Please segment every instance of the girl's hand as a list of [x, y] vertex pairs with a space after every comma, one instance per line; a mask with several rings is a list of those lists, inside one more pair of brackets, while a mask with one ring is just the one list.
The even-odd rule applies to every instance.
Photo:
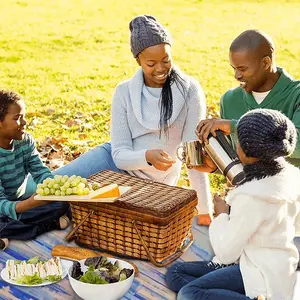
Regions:
[[151, 164], [152, 166], [161, 171], [165, 171], [169, 169], [176, 161], [167, 153], [164, 150], [160, 149], [154, 149], [150, 150], [147, 150], [146, 153], [146, 158], [147, 162]]
[[215, 194], [214, 197], [213, 201], [215, 214], [213, 215], [216, 217], [222, 213], [230, 214], [229, 213], [230, 208], [229, 206], [226, 202], [226, 201], [221, 198], [218, 194]]

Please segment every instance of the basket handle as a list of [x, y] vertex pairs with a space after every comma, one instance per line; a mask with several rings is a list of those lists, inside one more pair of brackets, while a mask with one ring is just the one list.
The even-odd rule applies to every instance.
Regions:
[[189, 243], [185, 245], [179, 249], [169, 257], [163, 261], [161, 262], [157, 262], [153, 257], [141, 235], [140, 232], [135, 223], [136, 223], [134, 219], [132, 222], [133, 226], [135, 229], [145, 250], [150, 261], [154, 266], [160, 267], [164, 267], [166, 266], [181, 256], [189, 247], [193, 242], [194, 238], [193, 239], [193, 235], [191, 232]]
[[94, 212], [94, 210], [91, 210], [78, 224], [75, 228], [73, 228], [71, 232], [65, 237], [66, 241], [68, 241], [69, 242], [79, 228]]

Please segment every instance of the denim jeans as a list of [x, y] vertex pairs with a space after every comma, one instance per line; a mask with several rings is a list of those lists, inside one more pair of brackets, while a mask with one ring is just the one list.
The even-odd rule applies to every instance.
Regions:
[[168, 270], [166, 276], [166, 281], [169, 288], [175, 292], [179, 292], [177, 298], [179, 300], [198, 300], [202, 299], [209, 300], [249, 300], [250, 298], [245, 295], [244, 285], [239, 265], [223, 266], [207, 261], [199, 261], [197, 262], [188, 262], [173, 264]]
[[[98, 146], [91, 150], [85, 153], [76, 159], [67, 164], [60, 168], [53, 171], [52, 173], [55, 175], [66, 175], [70, 176], [75, 175], [87, 178], [92, 175], [101, 171], [106, 170], [110, 170], [112, 171], [126, 173], [126, 172], [117, 168], [112, 158], [111, 151], [111, 145], [109, 142], [102, 145]], [[36, 190], [36, 185], [31, 176], [28, 176], [27, 186], [28, 188], [28, 193]]]
[[111, 170], [117, 172], [123, 172], [117, 168], [112, 158], [111, 151], [111, 146], [110, 142], [109, 142], [102, 145], [98, 146], [91, 150], [85, 153], [76, 159], [72, 161], [66, 165], [54, 171], [53, 174], [64, 175], [69, 175], [67, 176], [75, 175], [87, 178], [88, 177], [98, 172], [105, 170]]
[[69, 202], [50, 202], [47, 205], [34, 208], [22, 213], [18, 214], [18, 218], [19, 219], [15, 220], [5, 215], [0, 214], [0, 237], [5, 238], [19, 240], [30, 240], [35, 238], [41, 234], [55, 229], [59, 229], [58, 220], [62, 215], [67, 214], [69, 218], [71, 218], [69, 206]]

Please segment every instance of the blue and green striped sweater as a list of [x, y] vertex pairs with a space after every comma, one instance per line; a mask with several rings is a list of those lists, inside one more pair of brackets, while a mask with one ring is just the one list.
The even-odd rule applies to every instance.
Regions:
[[23, 140], [13, 140], [13, 149], [7, 150], [0, 147], [0, 213], [9, 216], [10, 218], [17, 219], [17, 214], [15, 208], [18, 201], [20, 201], [26, 190], [26, 178], [29, 173], [32, 175], [33, 179], [37, 184], [42, 182], [46, 177], [52, 177], [51, 171], [44, 165], [35, 146], [35, 142], [31, 134], [25, 133]]

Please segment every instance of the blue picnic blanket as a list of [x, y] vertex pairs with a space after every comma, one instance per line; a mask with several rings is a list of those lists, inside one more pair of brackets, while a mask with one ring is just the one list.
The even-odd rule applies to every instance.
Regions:
[[[176, 294], [166, 287], [165, 278], [166, 268], [159, 268], [154, 266], [149, 262], [138, 260], [132, 260], [139, 269], [139, 274], [134, 280], [132, 287], [122, 299], [137, 299], [141, 300], [146, 299], [157, 299], [168, 300], [176, 299]], [[24, 260], [34, 256], [38, 256], [43, 259], [47, 259], [51, 257], [51, 251], [52, 247], [58, 244], [67, 244], [74, 247], [75, 243], [67, 243], [64, 239], [70, 229], [63, 231], [55, 231], [42, 235], [35, 240], [26, 242], [16, 241], [11, 241], [8, 249], [4, 251], [0, 252], [0, 272], [5, 266], [6, 260], [11, 259], [19, 259]], [[63, 300], [73, 299], [77, 300], [82, 299], [73, 292], [67, 277], [58, 283], [42, 287], [21, 287], [9, 284], [0, 279], [0, 299], [6, 299], [14, 300], [18, 299], [27, 300], [48, 300], [52, 299]], [[194, 242], [182, 256], [177, 261], [209, 260], [212, 255], [212, 249], [209, 242], [208, 235], [208, 231], [207, 227], [197, 226], [197, 218], [195, 218], [193, 225]], [[295, 290], [294, 300], [300, 299], [300, 278]]]

